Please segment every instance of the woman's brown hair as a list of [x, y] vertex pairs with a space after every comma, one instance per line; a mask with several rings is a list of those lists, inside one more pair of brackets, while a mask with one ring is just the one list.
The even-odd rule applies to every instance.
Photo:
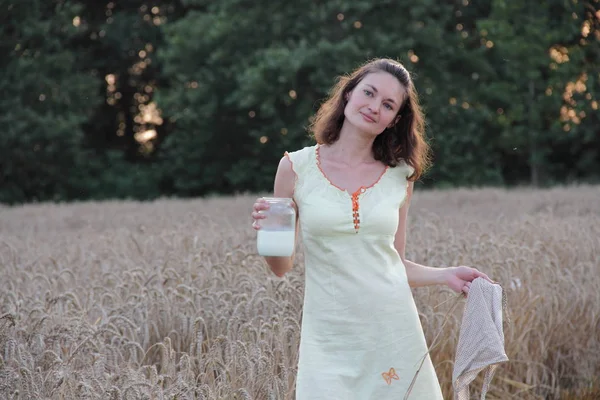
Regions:
[[310, 124], [309, 131], [319, 144], [331, 144], [338, 140], [344, 119], [344, 111], [346, 103], [346, 95], [355, 88], [360, 81], [369, 73], [384, 71], [396, 77], [406, 90], [407, 96], [397, 114], [398, 121], [393, 127], [387, 128], [375, 138], [373, 145], [373, 152], [374, 158], [391, 167], [397, 166], [402, 160], [414, 168], [414, 172], [408, 179], [415, 182], [428, 169], [430, 162], [430, 148], [425, 138], [425, 125], [423, 113], [419, 104], [417, 93], [409, 73], [401, 63], [386, 58], [369, 61], [348, 75], [340, 76], [330, 92], [329, 98], [322, 104]]

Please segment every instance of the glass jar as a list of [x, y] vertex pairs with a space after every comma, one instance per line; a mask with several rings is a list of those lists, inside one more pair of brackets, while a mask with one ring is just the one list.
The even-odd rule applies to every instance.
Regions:
[[284, 198], [268, 197], [263, 199], [269, 204], [269, 209], [259, 211], [259, 214], [263, 214], [267, 217], [259, 220], [259, 224], [260, 228], [257, 233], [257, 242], [256, 242], [258, 254], [262, 256], [277, 256], [284, 257], [292, 255], [295, 247], [296, 212], [292, 198]]

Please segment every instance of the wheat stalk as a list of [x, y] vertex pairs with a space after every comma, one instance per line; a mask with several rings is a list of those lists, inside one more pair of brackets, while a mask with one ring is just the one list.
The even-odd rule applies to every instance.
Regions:
[[[283, 280], [271, 274], [260, 257], [255, 254], [254, 231], [240, 227], [254, 198], [248, 195], [223, 198], [188, 200], [162, 200], [150, 203], [110, 201], [63, 205], [40, 204], [4, 210], [0, 234], [0, 268], [4, 278], [0, 294], [0, 398], [169, 399], [252, 400], [294, 400], [304, 283], [304, 256], [298, 252], [294, 268]], [[543, 190], [464, 189], [415, 193], [408, 229], [407, 258], [429, 265], [467, 264], [478, 267], [503, 285], [506, 291], [511, 323], [505, 327], [506, 350], [511, 361], [498, 367], [488, 397], [505, 399], [582, 398], [600, 396], [597, 378], [600, 370], [600, 290], [600, 186], [576, 186]], [[452, 310], [449, 291], [442, 288], [420, 288], [413, 292], [443, 391], [450, 399], [452, 365], [461, 319], [461, 310]], [[474, 396], [481, 381], [479, 377], [472, 386]]]

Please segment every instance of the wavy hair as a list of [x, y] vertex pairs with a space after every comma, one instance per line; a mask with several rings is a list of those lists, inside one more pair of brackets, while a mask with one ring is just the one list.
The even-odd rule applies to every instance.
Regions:
[[382, 71], [386, 72], [394, 76], [406, 90], [407, 95], [396, 116], [399, 120], [391, 128], [387, 128], [375, 138], [373, 145], [373, 152], [374, 158], [391, 167], [396, 167], [402, 160], [415, 169], [409, 180], [414, 181], [420, 178], [430, 165], [430, 148], [425, 137], [425, 126], [424, 117], [412, 79], [406, 68], [400, 63], [391, 59], [381, 58], [367, 62], [348, 75], [338, 77], [337, 82], [330, 91], [329, 96], [311, 120], [308, 129], [311, 135], [320, 144], [332, 144], [338, 140], [345, 116], [344, 111], [346, 104], [346, 94], [353, 90], [367, 74]]

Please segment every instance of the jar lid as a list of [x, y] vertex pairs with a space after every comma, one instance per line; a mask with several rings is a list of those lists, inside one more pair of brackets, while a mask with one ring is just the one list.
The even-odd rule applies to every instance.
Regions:
[[292, 198], [282, 197], [263, 197], [263, 200], [270, 202], [276, 203], [277, 202], [283, 203], [292, 202], [293, 200]]

